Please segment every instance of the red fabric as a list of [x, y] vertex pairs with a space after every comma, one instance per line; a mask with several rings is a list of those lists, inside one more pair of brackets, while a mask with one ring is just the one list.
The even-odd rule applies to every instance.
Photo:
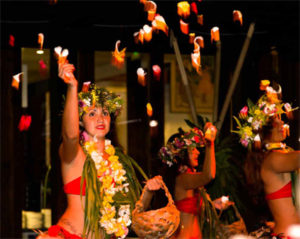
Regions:
[[[71, 194], [80, 195], [80, 187], [81, 177], [79, 177], [75, 179], [64, 185], [64, 192], [67, 194]], [[82, 195], [85, 195], [86, 183], [84, 180], [83, 187], [83, 191]]]
[[51, 226], [48, 230], [48, 235], [52, 237], [60, 236], [64, 238], [65, 239], [82, 239], [82, 237], [80, 237], [74, 234], [69, 233], [69, 232], [60, 226], [58, 225], [55, 225]]
[[196, 194], [196, 195], [192, 197], [188, 197], [181, 200], [175, 201], [175, 204], [178, 210], [182, 212], [193, 214], [197, 214], [200, 208], [201, 208], [202, 202], [202, 197], [200, 200], [199, 206], [197, 205], [198, 199], [199, 194]]
[[268, 200], [280, 199], [281, 198], [292, 197], [292, 183], [290, 180], [290, 182], [280, 189], [272, 193], [266, 195], [265, 198]]

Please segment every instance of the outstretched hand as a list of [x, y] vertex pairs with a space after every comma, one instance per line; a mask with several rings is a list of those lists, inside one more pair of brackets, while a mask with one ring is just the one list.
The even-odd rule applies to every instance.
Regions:
[[66, 83], [70, 85], [77, 85], [77, 81], [73, 73], [75, 69], [74, 65], [67, 62], [63, 63], [59, 63], [58, 66], [58, 76]]
[[205, 139], [211, 142], [213, 142], [215, 140], [217, 132], [217, 129], [211, 122], [207, 122], [204, 127], [205, 137]]
[[156, 176], [150, 179], [146, 182], [146, 186], [147, 190], [151, 191], [155, 191], [160, 189], [161, 187], [162, 189], [162, 177], [160, 176]]

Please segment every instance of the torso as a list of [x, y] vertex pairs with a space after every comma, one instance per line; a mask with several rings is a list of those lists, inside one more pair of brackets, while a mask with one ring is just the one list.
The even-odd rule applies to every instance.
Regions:
[[[84, 224], [84, 205], [85, 197], [80, 198], [80, 195], [67, 194], [67, 204], [68, 204], [67, 208], [62, 216], [59, 220], [57, 224], [61, 226], [68, 231], [73, 234], [80, 236], [82, 236]], [[72, 163], [68, 164], [61, 160], [62, 175], [63, 183], [66, 184], [82, 175], [83, 166], [85, 161], [86, 157], [81, 147], [80, 148], [76, 156]], [[86, 238], [89, 239], [91, 238]]]
[[[292, 224], [300, 223], [300, 216], [297, 211], [293, 203], [292, 197], [285, 197], [272, 200], [267, 200], [268, 205], [273, 216], [275, 224], [274, 231], [277, 234], [282, 233], [286, 233], [288, 226]], [[261, 175], [264, 185], [265, 194], [269, 194], [275, 192], [279, 190], [289, 183], [291, 179], [290, 173], [277, 173], [271, 170], [263, 163], [261, 170]]]
[[[198, 216], [197, 214], [182, 212], [181, 210], [180, 215], [180, 222], [179, 229], [178, 229], [174, 238], [183, 239], [201, 239], [202, 237], [199, 220], [198, 221]], [[175, 201], [178, 201], [186, 198], [193, 197], [197, 191], [197, 188], [196, 190], [190, 189], [192, 190], [185, 190], [182, 186], [177, 183], [176, 182], [174, 191], [175, 197]]]

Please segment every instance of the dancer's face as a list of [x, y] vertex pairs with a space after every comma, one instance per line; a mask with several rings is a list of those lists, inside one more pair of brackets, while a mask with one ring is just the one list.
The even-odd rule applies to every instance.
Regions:
[[194, 147], [190, 148], [189, 146], [188, 150], [189, 162], [191, 167], [197, 167], [198, 165], [198, 157], [200, 153], [197, 149], [197, 148]]
[[286, 136], [286, 131], [283, 126], [284, 124], [284, 123], [281, 119], [277, 118], [276, 117], [273, 121], [272, 125], [273, 127], [271, 131], [270, 141], [273, 142], [280, 142], [284, 140], [285, 140]]
[[92, 137], [96, 137], [100, 139], [106, 138], [105, 137], [105, 135], [109, 132], [110, 128], [110, 124], [111, 118], [108, 110], [104, 108], [100, 107], [89, 107], [88, 111], [84, 114], [82, 119], [83, 121], [83, 125], [87, 133]]

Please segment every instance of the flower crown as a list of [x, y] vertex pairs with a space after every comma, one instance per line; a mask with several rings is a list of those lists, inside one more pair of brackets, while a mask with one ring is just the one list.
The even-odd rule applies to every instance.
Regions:
[[84, 82], [84, 84], [82, 90], [78, 95], [79, 116], [82, 118], [83, 114], [87, 112], [89, 107], [92, 106], [100, 106], [107, 109], [111, 115], [112, 112], [113, 113], [117, 116], [120, 112], [122, 107], [123, 102], [119, 95], [114, 94], [116, 93], [111, 92], [104, 88], [99, 88], [89, 82]]
[[175, 163], [177, 163], [177, 159], [179, 158], [179, 159], [183, 157], [183, 150], [188, 148], [189, 147], [204, 147], [205, 145], [205, 140], [203, 132], [199, 129], [199, 128], [195, 127], [194, 128], [187, 132], [186, 132], [180, 136], [182, 137], [176, 137], [172, 142], [168, 142], [166, 146], [161, 147], [159, 151], [158, 155], [162, 162], [166, 164], [170, 167]]
[[[253, 143], [255, 146], [260, 147], [260, 138], [258, 133], [261, 128], [266, 125], [271, 117], [277, 116], [281, 117], [281, 114], [286, 114], [288, 118], [292, 118], [292, 111], [297, 109], [298, 107], [293, 109], [289, 103], [283, 103], [279, 97], [281, 94], [281, 86], [278, 91], [274, 90], [270, 85], [270, 80], [262, 80], [260, 84], [260, 90], [265, 91], [265, 94], [261, 96], [256, 104], [253, 104], [249, 98], [247, 102], [248, 106], [244, 106], [241, 110], [239, 114], [239, 120], [237, 117], [233, 116], [237, 123], [238, 130], [231, 131], [240, 135], [240, 143], [245, 147], [251, 148]], [[284, 126], [288, 133], [289, 128], [290, 127], [286, 123]]]

